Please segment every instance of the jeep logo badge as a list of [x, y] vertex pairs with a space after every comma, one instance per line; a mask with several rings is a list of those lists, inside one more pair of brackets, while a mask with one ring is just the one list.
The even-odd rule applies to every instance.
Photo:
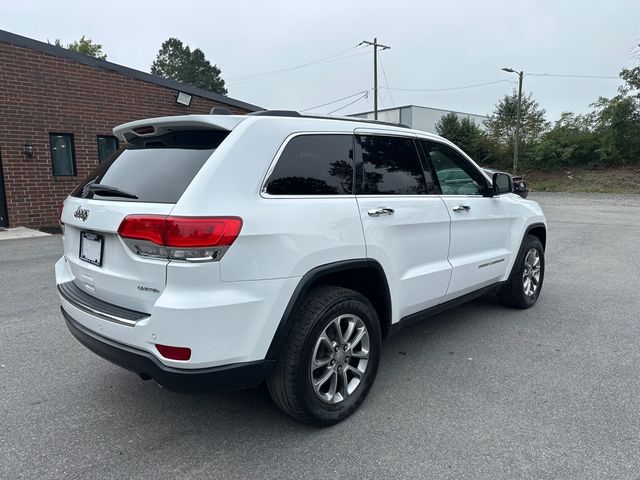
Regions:
[[83, 223], [88, 218], [89, 210], [87, 209], [83, 209], [80, 207], [78, 207], [74, 214], [74, 217], [77, 218], [82, 219]]

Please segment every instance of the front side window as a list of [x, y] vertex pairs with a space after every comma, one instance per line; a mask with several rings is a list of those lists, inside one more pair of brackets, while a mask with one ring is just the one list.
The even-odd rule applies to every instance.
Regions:
[[443, 195], [481, 195], [485, 192], [486, 184], [481, 175], [468, 161], [452, 148], [443, 144], [426, 140], [421, 140], [420, 142], [426, 156], [431, 163], [433, 167]]
[[113, 136], [99, 135], [97, 138], [98, 155], [99, 163], [101, 163], [110, 156], [115, 153], [119, 146], [119, 143], [117, 138]]
[[266, 184], [266, 193], [273, 195], [347, 195], [353, 193], [353, 135], [325, 134], [310, 134], [295, 137], [288, 142], [278, 160]]
[[75, 154], [74, 147], [73, 134], [63, 134], [49, 133], [52, 164], [52, 170], [53, 176], [76, 176], [76, 171]]
[[364, 194], [404, 195], [426, 194], [427, 192], [423, 170], [413, 139], [401, 137], [370, 135], [359, 136], [359, 141], [361, 149], [364, 179]]

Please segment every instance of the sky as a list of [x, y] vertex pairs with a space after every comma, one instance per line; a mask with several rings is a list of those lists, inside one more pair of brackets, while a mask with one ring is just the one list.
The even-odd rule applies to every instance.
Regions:
[[[208, 60], [220, 67], [231, 97], [270, 109], [291, 109], [340, 115], [373, 110], [373, 48], [359, 45], [362, 40], [377, 41], [392, 48], [379, 53], [379, 109], [411, 104], [484, 115], [491, 113], [497, 101], [517, 87], [517, 76], [500, 70], [504, 66], [525, 72], [523, 87], [547, 111], [547, 120], [556, 120], [564, 110], [583, 114], [599, 96], [612, 97], [621, 83], [617, 76], [622, 67], [640, 62], [640, 1], [636, 0], [421, 0], [240, 0], [120, 1], [99, 2], [70, 0], [5, 2], [0, 3], [0, 29], [44, 41], [60, 38], [66, 44], [84, 35], [101, 44], [110, 61], [147, 72], [163, 41], [175, 36], [192, 48], [201, 48]], [[603, 76], [616, 78], [559, 77], [549, 75]]]

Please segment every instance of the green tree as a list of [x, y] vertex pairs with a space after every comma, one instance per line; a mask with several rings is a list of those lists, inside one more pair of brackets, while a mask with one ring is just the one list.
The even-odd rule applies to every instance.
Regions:
[[555, 123], [554, 127], [543, 135], [540, 142], [534, 146], [529, 165], [541, 169], [552, 169], [573, 166], [584, 166], [598, 168], [614, 165], [640, 163], [640, 94], [634, 93], [640, 86], [640, 67], [622, 69], [620, 76], [626, 83], [619, 88], [618, 94], [612, 98], [600, 98], [592, 104], [593, 111], [586, 115], [576, 115], [569, 113], [564, 113], [559, 121]]
[[601, 98], [593, 104], [595, 108], [595, 129], [599, 136], [599, 146], [598, 151], [600, 164], [623, 164], [640, 162], [640, 98], [634, 97], [623, 91], [611, 99]]
[[464, 116], [459, 116], [452, 112], [442, 116], [435, 126], [436, 133], [454, 143], [462, 149], [475, 160], [480, 163], [484, 162], [488, 155], [487, 142], [481, 128], [468, 117]]
[[640, 96], [640, 64], [639, 66], [628, 68], [624, 68], [620, 73], [620, 77], [626, 82], [627, 86], [626, 85], [627, 90], [638, 90], [635, 96]]
[[[515, 91], [511, 94], [504, 96], [496, 105], [494, 111], [485, 122], [490, 154], [487, 162], [492, 165], [504, 168], [511, 165], [514, 145], [517, 116], [518, 95]], [[525, 165], [529, 162], [532, 149], [538, 142], [549, 126], [545, 118], [545, 110], [535, 101], [531, 93], [522, 97], [521, 110], [521, 120], [519, 138], [519, 158], [521, 165]]]
[[151, 73], [166, 78], [186, 83], [220, 94], [226, 95], [225, 81], [221, 78], [221, 71], [216, 65], [212, 65], [205, 57], [204, 53], [199, 49], [191, 50], [189, 46], [185, 45], [178, 38], [168, 38], [162, 45], [154, 62], [151, 67]]
[[[515, 134], [517, 119], [518, 94], [514, 91], [511, 95], [507, 95], [497, 103], [494, 111], [485, 122], [489, 136], [496, 141], [502, 144], [513, 145]], [[525, 145], [537, 141], [548, 127], [548, 123], [545, 119], [545, 110], [535, 101], [531, 93], [528, 95], [523, 95], [521, 105], [521, 114], [520, 143]]]
[[539, 143], [533, 146], [532, 153], [529, 158], [529, 166], [543, 170], [556, 169], [571, 166], [598, 166], [600, 159], [598, 152], [601, 139], [595, 129], [595, 117], [593, 113], [585, 115], [577, 115], [565, 111], [551, 129], [543, 135]]
[[102, 50], [102, 45], [93, 42], [91, 38], [88, 38], [83, 35], [80, 40], [72, 42], [64, 46], [59, 38], [54, 41], [54, 45], [65, 48], [72, 51], [103, 60], [106, 60], [107, 56]]
[[623, 68], [620, 73], [620, 77], [625, 82], [618, 90], [618, 94], [610, 99], [600, 97], [593, 105], [594, 109], [594, 129], [599, 138], [599, 145], [598, 149], [599, 163], [603, 165], [640, 163], [640, 64], [633, 67]]

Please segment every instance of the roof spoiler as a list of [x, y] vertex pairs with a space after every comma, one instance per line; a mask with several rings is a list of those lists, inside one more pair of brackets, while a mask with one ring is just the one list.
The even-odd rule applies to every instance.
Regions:
[[136, 137], [152, 137], [161, 135], [178, 130], [204, 130], [231, 131], [241, 122], [246, 118], [244, 116], [228, 115], [190, 115], [188, 116], [162, 117], [132, 121], [115, 127], [112, 132], [118, 138], [127, 142]]

